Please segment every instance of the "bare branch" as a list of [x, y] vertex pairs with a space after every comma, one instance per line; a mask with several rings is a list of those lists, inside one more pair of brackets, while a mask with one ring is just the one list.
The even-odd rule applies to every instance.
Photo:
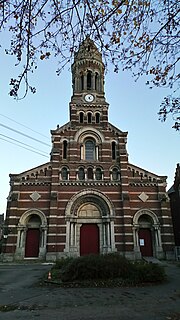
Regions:
[[124, 70], [131, 70], [136, 80], [143, 75], [147, 76], [147, 83], [150, 87], [168, 87], [177, 93], [178, 83], [180, 77], [178, 73], [179, 55], [179, 47], [180, 39], [179, 34], [180, 14], [179, 1], [175, 0], [110, 0], [65, 0], [61, 1], [53, 0], [15, 0], [11, 1], [0, 1], [0, 31], [3, 32], [7, 30], [10, 36], [9, 48], [5, 47], [6, 54], [14, 55], [17, 60], [17, 65], [22, 68], [22, 71], [16, 79], [11, 79], [11, 86], [10, 95], [19, 100], [20, 89], [24, 82], [25, 88], [25, 92], [22, 96], [26, 96], [29, 90], [34, 93], [36, 90], [29, 84], [28, 74], [36, 71], [39, 60], [47, 61], [45, 59], [55, 58], [57, 61], [57, 75], [63, 67], [72, 60], [73, 54], [77, 49], [81, 41], [89, 34], [101, 51], [105, 62], [106, 68], [110, 62], [114, 67], [116, 73], [120, 68]]

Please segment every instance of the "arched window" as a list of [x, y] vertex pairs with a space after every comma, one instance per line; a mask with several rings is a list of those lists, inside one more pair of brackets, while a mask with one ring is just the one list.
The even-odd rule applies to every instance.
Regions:
[[132, 169], [132, 177], [135, 177], [135, 171], [136, 170]]
[[79, 114], [79, 122], [82, 123], [84, 122], [84, 114], [85, 113], [81, 112]]
[[117, 168], [113, 168], [112, 173], [112, 180], [118, 180], [118, 175], [119, 177], [118, 173], [118, 169]]
[[96, 168], [95, 175], [96, 180], [102, 180], [102, 172], [101, 168]]
[[73, 84], [73, 90], [75, 90], [75, 80], [74, 78], [72, 82]]
[[61, 170], [61, 176], [62, 180], [68, 180], [68, 169], [65, 167], [64, 166]]
[[80, 167], [82, 168], [79, 168], [78, 173], [78, 179], [80, 180], [84, 180], [85, 178], [84, 168]]
[[96, 123], [100, 123], [100, 115], [101, 114], [97, 113], [95, 115], [95, 121]]
[[91, 112], [88, 112], [87, 117], [87, 121], [88, 123], [92, 123], [92, 116]]
[[93, 169], [92, 168], [88, 168], [87, 171], [87, 178], [93, 180]]
[[98, 73], [95, 73], [95, 90], [98, 90]]
[[115, 160], [116, 158], [116, 144], [113, 140], [112, 145], [112, 160]]
[[63, 159], [67, 159], [67, 142], [65, 139], [63, 142]]
[[80, 77], [81, 81], [81, 90], [84, 90], [84, 75], [81, 75], [81, 79]]
[[91, 90], [92, 88], [92, 73], [93, 72], [89, 71], [87, 73], [87, 90]]
[[85, 145], [85, 160], [92, 161], [90, 160], [95, 160], [95, 144], [93, 140], [86, 140]]

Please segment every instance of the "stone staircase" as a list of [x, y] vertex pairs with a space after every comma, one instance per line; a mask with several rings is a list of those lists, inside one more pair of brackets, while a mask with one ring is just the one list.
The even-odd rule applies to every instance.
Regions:
[[156, 258], [152, 257], [143, 257], [143, 260], [149, 263], [160, 264], [162, 264], [162, 262]]

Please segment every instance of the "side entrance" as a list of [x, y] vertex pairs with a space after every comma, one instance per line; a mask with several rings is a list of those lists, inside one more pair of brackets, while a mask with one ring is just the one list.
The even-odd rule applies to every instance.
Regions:
[[38, 257], [39, 255], [39, 248], [40, 230], [38, 229], [28, 229], [27, 231], [26, 238], [25, 255], [25, 257]]
[[142, 256], [150, 257], [153, 256], [152, 239], [151, 230], [147, 228], [143, 228], [139, 230], [139, 241], [140, 249]]

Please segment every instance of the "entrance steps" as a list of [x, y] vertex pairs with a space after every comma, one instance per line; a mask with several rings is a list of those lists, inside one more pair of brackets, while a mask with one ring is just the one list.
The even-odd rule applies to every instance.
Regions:
[[162, 264], [162, 262], [156, 258], [152, 257], [143, 257], [143, 260], [149, 263], [160, 264]]

